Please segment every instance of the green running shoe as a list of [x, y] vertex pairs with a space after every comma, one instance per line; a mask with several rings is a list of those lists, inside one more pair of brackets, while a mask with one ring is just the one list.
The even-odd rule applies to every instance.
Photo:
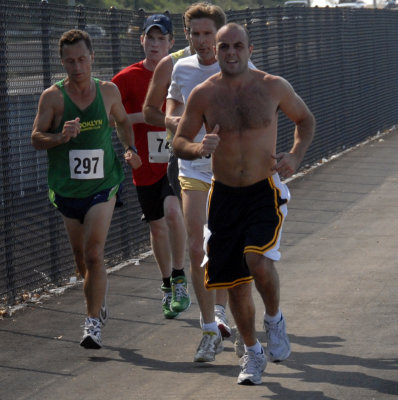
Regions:
[[179, 314], [180, 313], [171, 310], [170, 305], [172, 298], [172, 289], [164, 286], [162, 284], [161, 289], [164, 293], [162, 301], [162, 310], [164, 315], [166, 319], [172, 319], [178, 316]]
[[185, 276], [179, 276], [170, 279], [172, 291], [172, 297], [170, 307], [171, 311], [180, 312], [184, 311], [188, 309], [191, 303], [190, 297], [187, 288], [187, 281]]

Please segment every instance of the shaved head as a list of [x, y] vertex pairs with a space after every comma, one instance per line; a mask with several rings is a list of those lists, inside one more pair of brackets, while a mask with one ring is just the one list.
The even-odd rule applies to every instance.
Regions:
[[247, 40], [247, 44], [249, 47], [251, 43], [249, 34], [246, 28], [236, 23], [232, 22], [221, 27], [218, 31], [216, 37], [216, 42], [218, 41], [220, 36], [224, 33], [235, 29], [244, 33], [244, 37], [245, 36]]

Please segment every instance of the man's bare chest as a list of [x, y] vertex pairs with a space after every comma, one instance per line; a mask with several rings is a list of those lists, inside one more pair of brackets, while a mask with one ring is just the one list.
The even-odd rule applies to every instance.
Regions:
[[262, 129], [266, 128], [273, 123], [276, 117], [277, 106], [273, 100], [265, 97], [257, 95], [251, 96], [247, 94], [235, 96], [224, 93], [224, 95], [214, 97], [209, 108], [206, 116], [208, 123], [212, 126], [219, 124], [222, 129], [226, 131], [240, 131], [248, 129]]

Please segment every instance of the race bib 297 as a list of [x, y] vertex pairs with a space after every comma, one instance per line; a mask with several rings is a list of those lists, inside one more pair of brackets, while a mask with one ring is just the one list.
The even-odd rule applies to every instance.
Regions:
[[104, 178], [104, 149], [95, 149], [93, 150], [71, 150], [69, 153], [70, 177], [73, 179], [99, 179]]

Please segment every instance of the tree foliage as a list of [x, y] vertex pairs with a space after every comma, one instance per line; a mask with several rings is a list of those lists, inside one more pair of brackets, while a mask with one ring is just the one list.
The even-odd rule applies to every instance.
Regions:
[[[107, 8], [113, 6], [120, 9], [143, 9], [149, 12], [163, 12], [167, 10], [171, 13], [182, 13], [186, 8], [195, 1], [188, 0], [113, 0], [86, 0], [93, 2], [97, 1], [100, 2], [104, 2]], [[267, 7], [274, 7], [283, 4], [283, 0], [213, 0], [212, 3], [220, 6], [225, 10], [236, 10], [250, 8], [258, 8], [262, 6]]]
[[[143, 9], [148, 12], [163, 12], [167, 10], [171, 13], [181, 13], [191, 4], [195, 1], [185, 0], [102, 0], [47, 0], [50, 4], [67, 5], [81, 5], [89, 7], [102, 8], [106, 8], [115, 7], [119, 9], [131, 9], [136, 10]], [[284, 0], [213, 0], [211, 3], [218, 5], [225, 10], [237, 10], [249, 8], [270, 7], [274, 7], [283, 4]], [[24, 0], [30, 2], [33, 0]]]
[[[80, 5], [97, 8], [106, 8], [115, 7], [119, 9], [132, 9], [136, 10], [143, 9], [148, 12], [163, 12], [167, 10], [171, 13], [181, 13], [191, 4], [196, 1], [184, 0], [102, 0], [41, 0], [52, 4], [76, 6], [76, 5]], [[267, 7], [274, 7], [283, 4], [284, 0], [213, 0], [211, 3], [218, 5], [225, 10], [237, 10], [249, 8], [258, 8], [262, 6]], [[21, 0], [21, 2], [31, 2], [35, 0]]]

